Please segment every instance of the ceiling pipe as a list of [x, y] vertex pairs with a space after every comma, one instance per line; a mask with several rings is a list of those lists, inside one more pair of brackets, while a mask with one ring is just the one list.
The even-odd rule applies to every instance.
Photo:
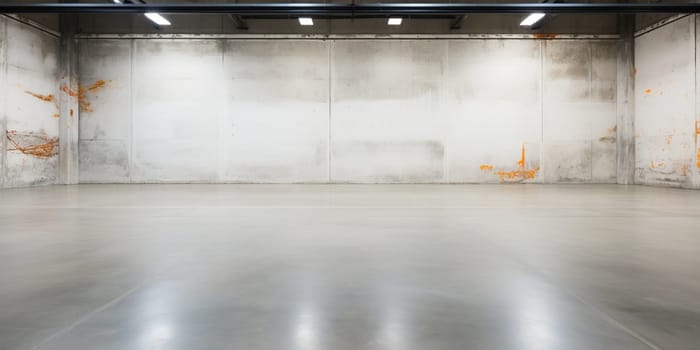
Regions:
[[534, 12], [551, 13], [625, 14], [644, 13], [700, 13], [700, 3], [497, 3], [382, 3], [344, 4], [322, 3], [260, 3], [160, 4], [50, 3], [9, 4], [4, 3], [0, 5], [0, 13], [141, 13], [152, 12], [165, 13], [190, 13], [249, 15], [324, 15], [328, 16], [356, 14], [361, 15], [411, 15], [415, 16], [428, 15], [458, 15], [474, 13], [530, 13]]

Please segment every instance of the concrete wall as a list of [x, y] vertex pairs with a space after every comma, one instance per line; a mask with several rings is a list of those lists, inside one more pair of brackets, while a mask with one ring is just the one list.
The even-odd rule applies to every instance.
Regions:
[[80, 79], [85, 91], [80, 116], [80, 182], [371, 182], [616, 182], [616, 69], [617, 41], [596, 40], [472, 39], [438, 40], [261, 40], [206, 39], [82, 39], [80, 45]]
[[636, 133], [636, 182], [640, 184], [677, 186], [687, 188], [700, 188], [700, 151], [698, 144], [700, 133], [700, 120], [697, 115], [698, 95], [696, 84], [698, 72], [696, 68], [697, 56], [697, 16], [688, 16], [637, 37], [635, 41], [636, 52], [635, 57], [636, 74], [635, 93], [636, 109], [635, 113]]
[[2, 135], [0, 146], [0, 187], [16, 187], [36, 185], [52, 184], [56, 182], [58, 160], [59, 108], [58, 104], [59, 88], [57, 69], [59, 38], [7, 17], [0, 17], [0, 131]]

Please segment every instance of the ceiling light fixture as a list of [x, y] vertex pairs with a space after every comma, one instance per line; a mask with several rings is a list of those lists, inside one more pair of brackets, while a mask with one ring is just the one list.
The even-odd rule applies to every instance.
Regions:
[[298, 20], [301, 26], [312, 26], [313, 24], [313, 19], [310, 17], [299, 17]]
[[533, 13], [529, 15], [524, 19], [522, 21], [519, 26], [532, 26], [546, 16], [545, 15], [544, 13]]
[[144, 15], [150, 20], [158, 25], [164, 26], [168, 26], [172, 24], [165, 18], [159, 14], [153, 12], [149, 12]]
[[118, 4], [122, 4], [122, 1], [120, 0], [113, 0], [114, 3]]
[[396, 26], [401, 25], [402, 21], [402, 18], [400, 17], [389, 17], [388, 20], [387, 24]]

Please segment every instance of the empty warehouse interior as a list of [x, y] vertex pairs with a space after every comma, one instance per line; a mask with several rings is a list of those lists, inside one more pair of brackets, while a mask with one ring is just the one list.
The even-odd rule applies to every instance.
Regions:
[[517, 2], [443, 3], [159, 1], [11, 1], [0, 4], [0, 181], [0, 350], [160, 349], [699, 349], [700, 339], [700, 76], [700, 4], [693, 2]]

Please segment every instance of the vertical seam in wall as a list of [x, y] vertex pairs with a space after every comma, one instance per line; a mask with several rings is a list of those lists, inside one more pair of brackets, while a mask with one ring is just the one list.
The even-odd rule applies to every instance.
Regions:
[[[446, 108], [445, 107], [449, 102], [449, 82], [447, 78], [449, 70], [449, 55], [451, 40], [445, 40], [445, 50], [444, 54], [445, 60], [445, 65], [442, 71], [441, 81], [443, 85], [440, 97], [440, 113], [442, 116], [446, 127], [443, 127], [443, 130], [450, 130], [450, 115], [444, 111], [450, 107]], [[451, 177], [450, 178], [449, 153], [449, 141], [448, 132], [443, 131], [442, 139], [443, 141], [443, 183], [450, 183]]]
[[328, 155], [328, 182], [331, 183], [332, 181], [332, 102], [333, 98], [332, 93], [332, 47], [335, 40], [329, 40], [328, 49], [328, 145], [327, 149]]
[[134, 94], [133, 88], [134, 90], [134, 59], [135, 43], [135, 39], [130, 39], [130, 47], [129, 64], [130, 68], [129, 85], [129, 136], [128, 175], [128, 182], [133, 184], [133, 130], [134, 118], [133, 114], [134, 110], [133, 104]]
[[542, 177], [542, 183], [546, 183], [545, 175], [546, 171], [545, 171], [544, 148], [545, 150], [544, 131], [544, 116], [545, 112], [544, 95], [544, 86], [545, 82], [544, 77], [544, 70], [545, 50], [546, 40], [539, 40], [540, 52], [540, 85], [539, 89], [540, 105], [540, 126], [541, 130], [540, 137], [540, 149], [539, 151], [540, 165]]
[[[593, 104], [592, 94], [593, 76], [593, 42], [588, 41], [589, 51], [589, 71], [588, 93], [589, 95], [588, 100], [589, 106]], [[590, 177], [589, 182], [594, 182], [593, 173], [593, 168], [594, 164], [593, 160], [594, 156], [593, 145], [593, 120], [588, 120], [592, 123], [589, 126], [589, 142], [591, 159], [590, 160]]]

